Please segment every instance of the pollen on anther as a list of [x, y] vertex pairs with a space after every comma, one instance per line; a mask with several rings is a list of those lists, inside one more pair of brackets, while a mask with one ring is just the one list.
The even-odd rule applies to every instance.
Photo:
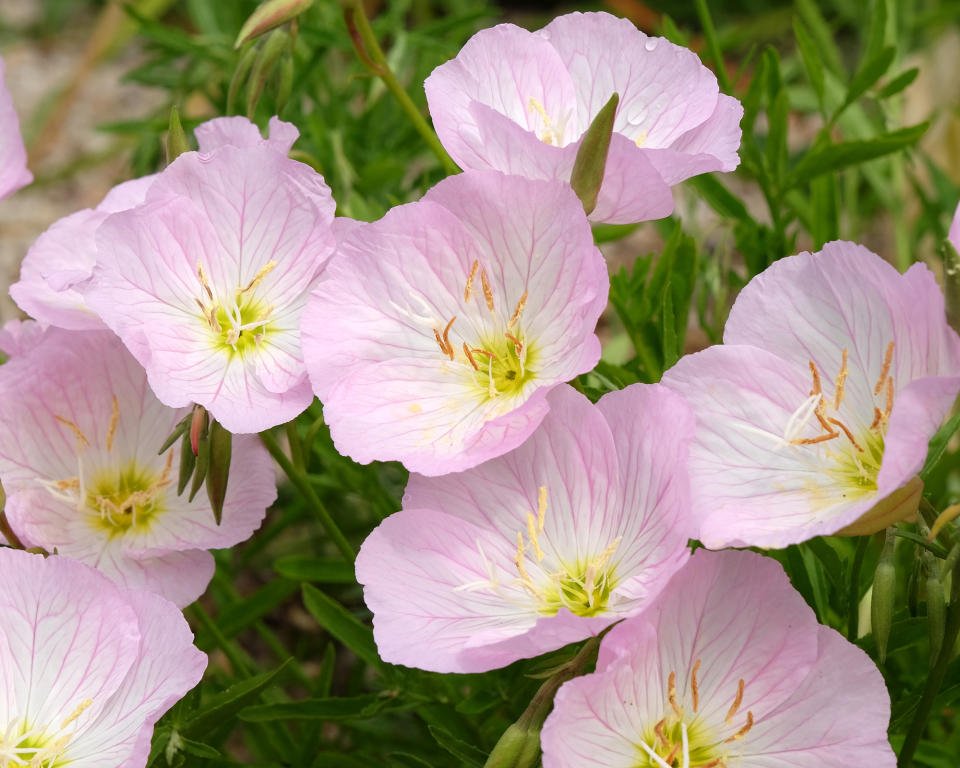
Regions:
[[666, 720], [662, 719], [656, 723], [654, 727], [654, 733], [658, 740], [665, 746], [669, 743], [666, 736], [664, 729]]
[[727, 723], [733, 722], [732, 721], [742, 703], [744, 692], [744, 681], [741, 677], [738, 682], [737, 692], [734, 701], [729, 709], [725, 719]]
[[479, 267], [479, 263], [478, 260], [474, 260], [471, 266], [468, 276], [464, 292], [464, 301], [469, 302], [472, 296], [473, 290], [473, 283]]
[[675, 672], [671, 672], [668, 677], [668, 700], [672, 708], [677, 716], [683, 718], [683, 711], [680, 707], [677, 699], [676, 678]]
[[538, 530], [542, 532], [544, 528], [546, 510], [547, 510], [547, 486], [540, 486], [538, 490], [538, 512], [537, 516], [538, 524]]
[[489, 283], [485, 269], [480, 270], [481, 285], [486, 305], [490, 311], [494, 311], [494, 300], [492, 290]]
[[452, 345], [449, 340], [449, 332], [457, 316], [453, 316], [448, 323], [443, 331], [442, 338], [445, 349], [451, 360], [454, 360], [454, 353]]
[[813, 384], [813, 388], [810, 393], [810, 395], [814, 395], [822, 393], [822, 387], [820, 377], [816, 365], [813, 361], [809, 361], [809, 366], [812, 374]]
[[445, 355], [449, 355], [449, 351], [446, 346], [439, 330], [434, 327], [433, 331], [435, 335], [435, 338], [441, 351]]
[[466, 357], [468, 361], [472, 366], [475, 370], [479, 370], [479, 366], [476, 361], [471, 351], [466, 342], [463, 342], [463, 350]]
[[108, 452], [111, 451], [115, 436], [119, 418], [119, 405], [117, 395], [112, 395], [112, 411], [108, 431], [106, 438], [106, 448]]
[[701, 660], [697, 659], [691, 671], [691, 683], [692, 705], [694, 713], [698, 712], [699, 702], [699, 691], [697, 677], [697, 673], [701, 664]]
[[845, 392], [845, 381], [849, 374], [848, 361], [848, 350], [844, 348], [842, 354], [842, 362], [841, 369], [836, 379], [835, 409], [839, 409], [843, 401]]
[[507, 329], [512, 329], [518, 321], [524, 309], [529, 292], [525, 291], [524, 292], [517, 304], [511, 317], [508, 322]]
[[54, 415], [55, 420], [70, 428], [78, 442], [85, 447], [90, 447], [90, 442], [78, 426], [77, 424], [70, 420], [58, 415]]
[[886, 381], [885, 406], [884, 414], [888, 418], [892, 412], [894, 395], [894, 386], [892, 377], [888, 377]]
[[886, 349], [884, 360], [879, 378], [875, 386], [874, 393], [875, 396], [879, 395], [889, 374], [892, 362], [894, 347], [894, 342], [890, 341]]
[[748, 710], [745, 724], [740, 729], [727, 739], [725, 741], [727, 743], [742, 739], [752, 728], [754, 724], [754, 720], [752, 712]]
[[527, 515], [527, 524], [528, 536], [533, 547], [537, 561], [540, 562], [544, 559], [544, 553], [539, 545], [538, 532], [535, 518], [532, 513], [528, 512]]
[[829, 418], [828, 421], [841, 429], [856, 449], [856, 451], [863, 452], [864, 450], [856, 441], [851, 431], [839, 420], [834, 418]]

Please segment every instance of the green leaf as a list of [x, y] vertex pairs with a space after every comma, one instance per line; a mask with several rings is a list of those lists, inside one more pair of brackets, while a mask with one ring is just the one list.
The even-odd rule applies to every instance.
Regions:
[[682, 350], [678, 352], [678, 338], [675, 326], [675, 316], [670, 282], [665, 287], [662, 299], [660, 315], [660, 322], [662, 333], [663, 370], [667, 370], [673, 366], [679, 358]]
[[913, 145], [921, 138], [929, 126], [929, 121], [884, 134], [872, 139], [850, 141], [824, 145], [813, 149], [800, 160], [789, 175], [787, 182], [788, 187], [800, 186], [825, 173], [833, 173], [898, 151]]
[[295, 593], [299, 585], [295, 582], [284, 579], [274, 579], [251, 595], [237, 602], [232, 602], [225, 608], [221, 612], [217, 618], [217, 625], [225, 637], [234, 637], [245, 629], [251, 626], [258, 620], [264, 617]]
[[476, 747], [459, 739], [443, 729], [430, 724], [429, 731], [439, 746], [457, 758], [465, 765], [475, 768], [482, 768], [488, 755]]
[[751, 217], [744, 203], [726, 188], [719, 180], [715, 174], [706, 174], [692, 178], [688, 183], [693, 185], [699, 194], [717, 213], [726, 218], [731, 218], [743, 221], [750, 221]]
[[257, 698], [285, 668], [289, 662], [285, 662], [273, 670], [249, 678], [233, 685], [209, 699], [203, 707], [180, 728], [183, 734], [190, 736], [201, 736], [229, 721], [237, 713]]
[[881, 99], [887, 99], [899, 93], [913, 83], [919, 73], [919, 68], [914, 67], [905, 71], [889, 82], [878, 91], [877, 97]]
[[371, 629], [366, 626], [339, 604], [309, 584], [304, 584], [302, 592], [305, 606], [323, 628], [370, 666], [377, 667], [381, 665]]
[[221, 757], [221, 753], [216, 749], [210, 746], [197, 741], [185, 738], [181, 738], [180, 748], [185, 752], [202, 758], [211, 759], [216, 759]]
[[838, 76], [843, 76], [844, 72], [841, 55], [833, 33], [820, 11], [816, 0], [794, 0], [797, 13], [806, 26], [815, 42], [816, 48], [826, 67]]
[[821, 112], [825, 111], [825, 80], [823, 60], [812, 37], [800, 18], [795, 18], [793, 24], [795, 35], [805, 69], [817, 99]]
[[854, 76], [849, 86], [845, 100], [833, 117], [834, 120], [844, 110], [858, 99], [886, 73], [892, 64], [896, 54], [895, 48], [889, 46], [880, 50], [876, 55], [865, 61], [861, 67]]
[[925, 479], [935, 468], [944, 455], [950, 439], [960, 428], [960, 412], [951, 417], [936, 433], [933, 437], [930, 442], [924, 467], [920, 474], [921, 478]]
[[339, 698], [339, 697], [318, 698], [289, 702], [278, 702], [246, 707], [238, 715], [239, 719], [249, 722], [265, 722], [279, 720], [307, 720], [340, 721], [369, 718], [394, 701], [391, 697], [379, 694], [368, 694], [360, 696]]
[[274, 562], [274, 569], [279, 576], [298, 581], [307, 581], [334, 584], [353, 584], [356, 580], [353, 565], [338, 558], [324, 558], [313, 556], [292, 555], [279, 558]]

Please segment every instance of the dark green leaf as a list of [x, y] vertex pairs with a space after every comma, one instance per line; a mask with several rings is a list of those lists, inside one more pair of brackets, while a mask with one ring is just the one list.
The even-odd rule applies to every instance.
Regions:
[[800, 18], [795, 18], [793, 23], [795, 35], [805, 69], [819, 104], [822, 113], [825, 107], [824, 101], [825, 95], [825, 80], [823, 60], [812, 37]]
[[302, 591], [304, 603], [307, 609], [321, 625], [325, 629], [370, 666], [379, 667], [381, 664], [371, 630], [340, 605], [311, 585], [305, 584]]
[[335, 697], [310, 699], [290, 702], [279, 702], [250, 706], [242, 710], [238, 715], [241, 720], [252, 722], [264, 722], [278, 720], [313, 720], [338, 721], [367, 718], [375, 714], [393, 701], [390, 697], [377, 694], [369, 694], [360, 696], [339, 698]]
[[960, 428], [960, 412], [950, 418], [935, 434], [930, 442], [924, 467], [920, 474], [923, 480], [935, 469], [944, 454], [951, 438]]
[[338, 558], [327, 558], [305, 555], [295, 555], [278, 558], [274, 563], [274, 569], [279, 575], [292, 580], [336, 584], [351, 584], [356, 582], [353, 565]]
[[471, 768], [482, 768], [488, 755], [476, 747], [457, 738], [444, 729], [430, 725], [429, 730], [432, 736], [441, 747], [458, 759], [465, 765]]
[[883, 99], [889, 98], [899, 93], [913, 83], [919, 73], [919, 68], [914, 67], [905, 71], [893, 79], [880, 89], [877, 94], [878, 98]]
[[285, 668], [288, 662], [285, 662], [273, 670], [252, 677], [235, 684], [208, 700], [204, 705], [180, 730], [186, 735], [200, 737], [227, 721], [257, 698]]

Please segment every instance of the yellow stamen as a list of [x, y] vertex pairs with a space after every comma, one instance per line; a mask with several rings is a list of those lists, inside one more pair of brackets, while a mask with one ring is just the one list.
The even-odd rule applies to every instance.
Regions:
[[635, 145], [639, 148], [643, 147], [647, 139], [648, 135], [648, 131], [642, 131], [634, 141]]
[[474, 260], [471, 266], [464, 292], [464, 301], [469, 302], [471, 298], [473, 290], [473, 282], [479, 267], [479, 264], [478, 260]]
[[55, 420], [70, 428], [79, 443], [88, 448], [91, 444], [84, 434], [76, 424], [72, 421], [58, 415], [54, 415]]
[[466, 342], [463, 342], [463, 350], [466, 357], [469, 362], [475, 370], [479, 370], [479, 366], [476, 362]]
[[508, 323], [508, 329], [512, 329], [518, 321], [522, 313], [526, 303], [528, 295], [527, 291], [524, 292], [517, 304], [513, 313]]
[[742, 739], [752, 728], [754, 723], [752, 712], [748, 711], [745, 725], [743, 726], [735, 733], [724, 742], [727, 743]]
[[552, 122], [547, 113], [543, 105], [538, 99], [531, 97], [528, 104], [528, 109], [539, 114], [545, 125], [545, 131], [540, 140], [551, 145], [559, 144], [560, 138], [559, 134], [554, 128]]
[[518, 531], [517, 536], [518, 545], [517, 548], [517, 553], [514, 560], [516, 566], [521, 577], [524, 582], [530, 582], [529, 576], [525, 568], [524, 560], [525, 550], [524, 542], [522, 532]]
[[278, 262], [271, 260], [260, 269], [246, 287], [238, 291], [238, 296], [252, 291], [261, 284], [264, 279], [276, 266]]
[[683, 717], [683, 711], [680, 707], [677, 699], [676, 680], [676, 676], [675, 672], [670, 672], [668, 679], [668, 699], [671, 706], [677, 716], [681, 718]]
[[889, 418], [893, 408], [894, 392], [893, 377], [888, 377], [886, 381], [885, 406], [884, 414], [885, 418]]
[[119, 405], [117, 396], [113, 394], [112, 401], [112, 412], [106, 439], [106, 448], [108, 452], [111, 451], [118, 423], [119, 415]]
[[727, 723], [733, 722], [732, 721], [742, 703], [744, 692], [744, 679], [739, 679], [737, 691], [734, 701], [729, 709], [725, 719]]
[[820, 435], [813, 438], [801, 438], [792, 440], [790, 444], [799, 445], [809, 445], [821, 443], [838, 437], [839, 436], [839, 432], [834, 431], [829, 433]]
[[197, 264], [197, 270], [198, 278], [210, 301], [213, 303], [214, 299], [209, 282], [202, 265], [199, 261]]
[[840, 420], [833, 418], [829, 418], [828, 422], [837, 426], [841, 429], [859, 453], [865, 451], [856, 441], [852, 433]]
[[63, 722], [61, 725], [61, 729], [65, 728], [78, 718], [79, 718], [82, 713], [93, 704], [92, 699], [88, 698], [81, 703]]
[[848, 363], [848, 350], [844, 348], [842, 354], [842, 364], [841, 369], [836, 379], [835, 409], [838, 409], [843, 401], [845, 390], [845, 381], [849, 374]]
[[538, 530], [542, 532], [544, 528], [545, 516], [547, 508], [547, 486], [540, 486], [538, 492], [538, 513], [537, 517], [538, 525]]
[[664, 762], [668, 765], [672, 765], [674, 761], [677, 757], [681, 749], [681, 743], [676, 743], [668, 754], [664, 759]]
[[493, 295], [487, 276], [485, 269], [482, 269], [480, 273], [481, 281], [481, 285], [487, 307], [490, 311], [494, 311], [494, 302]]
[[822, 389], [821, 382], [817, 368], [814, 362], [810, 360], [809, 365], [812, 374], [813, 382], [813, 388], [810, 393], [810, 395], [814, 395], [822, 393]]
[[656, 737], [664, 746], [668, 745], [668, 741], [664, 730], [665, 724], [665, 719], [661, 719], [654, 727], [654, 733]]
[[434, 327], [433, 331], [435, 335], [435, 338], [441, 351], [445, 355], [449, 355], [449, 351], [441, 336], [440, 331]]
[[892, 358], [894, 349], [894, 343], [892, 340], [888, 345], [885, 352], [885, 356], [880, 375], [874, 389], [874, 394], [875, 396], [879, 395], [889, 374], [892, 362]]
[[874, 418], [872, 423], [870, 427], [871, 430], [877, 429], [881, 424], [883, 420], [883, 414], [880, 409], [874, 406]]
[[452, 345], [449, 340], [449, 332], [457, 316], [453, 316], [446, 326], [443, 332], [443, 339], [444, 345], [451, 360], [454, 360], [454, 353]]
[[537, 561], [540, 562], [544, 559], [544, 554], [539, 544], [536, 521], [532, 513], [528, 512], [527, 515], [527, 529], [529, 538], [534, 550]]
[[694, 713], [698, 712], [699, 700], [699, 693], [697, 677], [697, 673], [701, 663], [701, 659], [697, 659], [691, 671], [691, 681], [692, 705]]

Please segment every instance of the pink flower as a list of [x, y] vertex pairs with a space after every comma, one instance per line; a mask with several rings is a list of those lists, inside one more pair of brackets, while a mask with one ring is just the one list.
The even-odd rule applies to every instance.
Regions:
[[33, 176], [26, 167], [27, 155], [20, 131], [18, 118], [13, 106], [11, 96], [5, 85], [4, 78], [5, 64], [0, 57], [0, 200], [33, 181]]
[[702, 541], [707, 547], [744, 546], [781, 547], [817, 536], [840, 532], [863, 533], [882, 528], [915, 510], [920, 487], [913, 479], [923, 466], [929, 441], [949, 411], [960, 387], [960, 340], [945, 322], [943, 297], [929, 269], [917, 263], [902, 275], [876, 255], [853, 243], [833, 242], [816, 254], [805, 253], [779, 260], [742, 290], [727, 321], [723, 344], [684, 358], [664, 376], [664, 383], [687, 397], [697, 415], [697, 436], [691, 451], [691, 476]]
[[[96, 231], [110, 214], [128, 210], [144, 204], [148, 189], [159, 176], [155, 174], [123, 183], [113, 188], [96, 208], [81, 210], [57, 221], [37, 239], [24, 258], [19, 281], [11, 286], [10, 293], [20, 308], [41, 322], [72, 330], [104, 329], [106, 325], [87, 305], [84, 294], [97, 262]], [[244, 117], [225, 117], [207, 121], [195, 129], [200, 153], [209, 154], [223, 146], [252, 147], [267, 143], [286, 155], [296, 138], [296, 128], [273, 117], [270, 123], [270, 138], [264, 141], [255, 125]]]
[[356, 563], [357, 578], [364, 586], [365, 601], [374, 614], [374, 635], [383, 660], [440, 672], [480, 672], [537, 655], [595, 634], [615, 621], [642, 611], [688, 558], [686, 544], [692, 530], [685, 462], [693, 428], [692, 414], [680, 398], [659, 385], [635, 385], [602, 397], [596, 407], [569, 386], [557, 387], [548, 397], [551, 409], [536, 432], [521, 447], [470, 470], [434, 478], [411, 475], [401, 511], [387, 518], [364, 542]]
[[149, 390], [143, 370], [114, 335], [107, 331], [72, 332], [52, 328], [28, 335], [33, 348], [19, 350], [0, 370], [0, 479], [7, 494], [6, 511], [11, 527], [27, 546], [38, 546], [89, 563], [126, 587], [150, 589], [183, 606], [200, 596], [214, 573], [214, 561], [208, 549], [228, 547], [247, 539], [260, 524], [276, 493], [271, 461], [257, 439], [245, 436], [234, 439], [231, 471], [221, 525], [217, 525], [203, 490], [191, 502], [176, 493], [180, 443], [160, 457], [156, 452], [186, 411], [164, 407]]
[[[224, 118], [196, 129], [201, 151], [184, 153], [154, 180], [142, 205], [110, 215], [96, 230], [97, 265], [86, 293], [86, 302], [123, 341], [146, 370], [151, 387], [162, 402], [176, 408], [199, 402], [228, 430], [239, 433], [259, 431], [294, 418], [313, 400], [300, 348], [299, 323], [304, 304], [334, 247], [331, 229], [335, 205], [323, 178], [310, 168], [285, 156], [296, 134], [292, 126], [274, 120], [272, 131], [280, 136], [265, 142], [244, 119]], [[238, 143], [220, 146], [229, 139]]]
[[376, 223], [349, 225], [338, 245], [338, 254], [313, 293], [303, 320], [304, 351], [310, 376], [338, 450], [361, 463], [398, 459], [412, 471], [431, 476], [466, 469], [518, 446], [533, 432], [548, 410], [546, 395], [550, 388], [594, 367], [601, 349], [593, 330], [606, 302], [609, 284], [605, 265], [577, 198], [567, 185], [505, 176], [495, 172], [469, 172], [441, 181], [418, 202], [394, 208]]
[[594, 117], [616, 91], [620, 98], [603, 186], [591, 220], [625, 224], [664, 217], [674, 210], [670, 187], [691, 176], [712, 171], [731, 171], [739, 165], [740, 121], [744, 110], [736, 99], [720, 94], [716, 78], [691, 51], [638, 31], [629, 21], [603, 13], [571, 13], [554, 19], [547, 27], [532, 33], [508, 23], [477, 32], [454, 59], [437, 68], [424, 82], [428, 103], [438, 135], [453, 159], [464, 168], [493, 169], [537, 179], [569, 180], [581, 139]]
[[154, 723], [179, 699], [199, 682], [207, 663], [206, 656], [194, 647], [192, 633], [176, 606], [152, 593], [119, 589], [91, 567], [57, 555], [49, 558], [0, 548], [0, 580], [4, 584], [0, 612], [0, 764], [14, 766], [70, 766], [74, 768], [143, 768], [147, 763]]
[[866, 655], [832, 629], [818, 625], [813, 614], [775, 561], [749, 552], [708, 553], [700, 550], [659, 596], [651, 609], [615, 627], [602, 641], [596, 672], [563, 684], [542, 732], [543, 768], [741, 768], [843, 768], [848, 765], [893, 768], [897, 761], [886, 737], [891, 705], [881, 674]]

